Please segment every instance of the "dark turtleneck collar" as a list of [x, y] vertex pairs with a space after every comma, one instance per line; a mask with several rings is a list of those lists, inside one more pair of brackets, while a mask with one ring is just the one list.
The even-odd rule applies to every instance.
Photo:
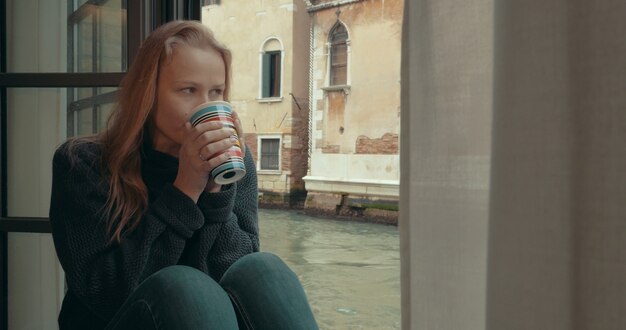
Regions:
[[178, 169], [178, 159], [170, 155], [154, 149], [151, 145], [151, 141], [147, 141], [142, 145], [141, 152], [141, 159], [142, 175], [144, 182], [148, 188], [151, 195], [160, 191], [164, 184], [173, 182], [176, 177]]

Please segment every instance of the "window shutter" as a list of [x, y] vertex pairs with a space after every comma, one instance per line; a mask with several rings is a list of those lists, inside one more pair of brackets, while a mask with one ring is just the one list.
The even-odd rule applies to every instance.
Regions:
[[272, 69], [272, 75], [271, 84], [272, 82], [271, 95], [273, 97], [280, 97], [281, 67], [281, 54], [282, 53], [278, 52], [273, 54], [272, 59], [273, 59], [272, 64], [273, 68]]
[[262, 97], [265, 98], [270, 97], [271, 75], [271, 54], [265, 53], [264, 52], [262, 59]]

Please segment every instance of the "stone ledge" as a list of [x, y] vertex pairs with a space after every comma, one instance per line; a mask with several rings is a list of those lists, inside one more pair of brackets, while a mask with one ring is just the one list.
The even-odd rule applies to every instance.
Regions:
[[399, 198], [399, 182], [394, 180], [380, 180], [358, 179], [346, 179], [332, 178], [313, 176], [306, 176], [302, 179], [305, 181], [306, 191], [313, 192], [335, 193], [342, 194], [342, 193], [373, 196], [382, 196]]
[[397, 225], [399, 213], [397, 199], [381, 198], [368, 196], [318, 192], [308, 192], [304, 208], [305, 213], [313, 215], [320, 215], [329, 217], [359, 221]]

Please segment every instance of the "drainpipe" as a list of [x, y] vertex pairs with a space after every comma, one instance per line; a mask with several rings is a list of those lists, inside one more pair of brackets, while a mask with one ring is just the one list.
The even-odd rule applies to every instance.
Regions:
[[315, 23], [314, 19], [313, 14], [309, 13], [311, 18], [310, 23], [309, 57], [309, 106], [308, 129], [308, 147], [307, 170], [307, 176], [311, 175], [311, 159], [313, 143], [312, 144], [313, 134], [313, 125], [314, 103], [313, 95], [314, 95], [314, 60], [314, 31]]

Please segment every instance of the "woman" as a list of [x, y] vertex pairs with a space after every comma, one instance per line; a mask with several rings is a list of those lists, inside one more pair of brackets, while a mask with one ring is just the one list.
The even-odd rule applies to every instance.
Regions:
[[[175, 21], [158, 28], [145, 41], [122, 83], [117, 106], [105, 131], [95, 136], [71, 140], [58, 148], [53, 161], [53, 183], [50, 216], [57, 255], [65, 271], [68, 288], [59, 317], [60, 329], [232, 329], [243, 328], [266, 329], [308, 329], [317, 327], [303, 290], [295, 274], [276, 256], [259, 252], [257, 216], [257, 191], [255, 167], [250, 152], [245, 150], [246, 175], [236, 183], [220, 187], [211, 180], [209, 172], [228, 157], [226, 150], [237, 142], [230, 137], [236, 132], [213, 121], [193, 127], [188, 123], [193, 107], [209, 101], [229, 99], [231, 53], [215, 40], [209, 29], [197, 22]], [[241, 124], [235, 113], [237, 134], [243, 136]]]

